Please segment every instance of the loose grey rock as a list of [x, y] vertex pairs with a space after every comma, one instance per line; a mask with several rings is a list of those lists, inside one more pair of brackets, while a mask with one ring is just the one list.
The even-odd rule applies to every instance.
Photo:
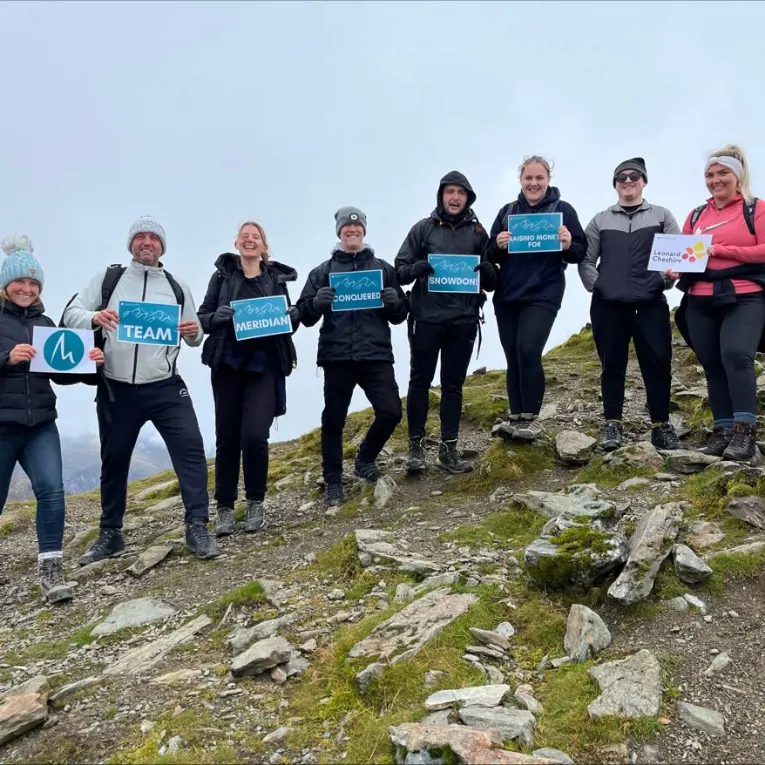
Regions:
[[476, 686], [459, 689], [443, 690], [430, 695], [425, 702], [425, 706], [428, 711], [435, 711], [448, 708], [456, 704], [463, 706], [472, 706], [495, 707], [499, 705], [510, 690], [509, 686], [505, 684], [493, 685]]
[[436, 670], [429, 670], [425, 673], [424, 680], [424, 687], [431, 687], [437, 683], [446, 673]]
[[139, 557], [126, 571], [135, 577], [139, 577], [155, 567], [165, 559], [170, 554], [172, 547], [168, 545], [158, 545], [147, 548]]
[[705, 676], [710, 677], [724, 670], [732, 663], [732, 659], [726, 651], [715, 656], [708, 668], [703, 673]]
[[54, 694], [49, 698], [49, 703], [55, 705], [64, 698], [79, 691], [101, 682], [102, 678], [97, 676], [91, 676], [68, 684], [62, 687]]
[[287, 677], [285, 670], [281, 666], [271, 667], [270, 676], [273, 682], [279, 685], [286, 683]]
[[695, 521], [690, 525], [687, 540], [691, 547], [697, 550], [716, 545], [724, 539], [725, 535], [721, 529], [716, 523], [704, 521]]
[[702, 615], [706, 613], [706, 604], [702, 600], [695, 596], [687, 593], [683, 597], [688, 603], [701, 611]]
[[546, 759], [556, 763], [560, 763], [564, 765], [574, 765], [574, 760], [570, 758], [567, 754], [557, 749], [545, 747], [533, 751], [532, 756]]
[[534, 696], [534, 692], [532, 686], [527, 684], [521, 684], [515, 689], [514, 698], [525, 707], [528, 711], [534, 715], [540, 714], [543, 710], [543, 705]]
[[407, 600], [411, 597], [414, 592], [413, 587], [405, 583], [401, 583], [397, 585], [394, 597], [394, 603], [398, 603], [403, 602]]
[[729, 513], [735, 517], [761, 530], [765, 530], [765, 499], [758, 496], [748, 496], [744, 497], [734, 497], [728, 503], [726, 508]]
[[685, 612], [689, 611], [689, 605], [683, 596], [678, 596], [664, 602], [664, 605], [674, 611], [681, 612]]
[[672, 544], [678, 533], [679, 525], [682, 520], [682, 507], [678, 502], [657, 506], [642, 518], [629, 543], [629, 555], [624, 568], [608, 590], [608, 595], [627, 606], [645, 599], [650, 595], [657, 574], [662, 564], [671, 551]]
[[569, 657], [578, 662], [584, 662], [609, 646], [612, 641], [612, 637], [607, 627], [599, 615], [584, 605], [574, 604], [570, 609], [564, 641], [564, 649]]
[[577, 431], [571, 430], [565, 430], [558, 433], [555, 440], [556, 450], [559, 458], [564, 462], [578, 465], [587, 463], [591, 458], [597, 443], [596, 439]]
[[612, 468], [619, 468], [626, 467], [650, 469], [658, 471], [665, 465], [662, 457], [653, 445], [645, 441], [640, 442], [620, 448], [605, 455], [603, 461], [605, 467]]
[[393, 498], [396, 488], [396, 484], [393, 478], [387, 475], [382, 475], [375, 484], [374, 495], [374, 504], [376, 509], [382, 509], [388, 505]]
[[469, 630], [473, 636], [486, 646], [493, 646], [497, 647], [503, 651], [509, 650], [510, 646], [509, 640], [502, 635], [496, 632], [488, 630], [483, 630], [478, 628], [470, 627]]
[[667, 461], [668, 465], [673, 471], [683, 474], [692, 474], [700, 472], [704, 470], [711, 465], [720, 462], [720, 457], [704, 454], [696, 451], [686, 450], [661, 451], [661, 453]]
[[613, 503], [598, 499], [588, 494], [576, 494], [557, 492], [532, 491], [513, 495], [513, 501], [545, 516], [551, 519], [561, 516], [569, 518], [592, 518], [609, 517], [614, 514], [615, 508]]
[[402, 540], [397, 540], [392, 532], [378, 529], [358, 529], [354, 532], [360, 556], [366, 553], [372, 561], [376, 558], [396, 563], [402, 571], [406, 571], [430, 573], [437, 572], [440, 566], [409, 551]]
[[620, 491], [629, 491], [633, 489], [639, 489], [650, 485], [651, 481], [649, 479], [641, 477], [635, 477], [624, 480], [617, 488]]
[[287, 678], [288, 678], [302, 674], [310, 668], [310, 662], [300, 655], [299, 651], [293, 651], [292, 655], [288, 663], [282, 666]]
[[714, 571], [686, 545], [680, 544], [674, 546], [674, 563], [675, 571], [679, 579], [684, 582], [690, 584], [695, 584], [703, 582], [711, 576]]
[[147, 597], [128, 601], [116, 605], [107, 618], [93, 629], [91, 634], [95, 636], [107, 636], [127, 628], [134, 627], [165, 620], [176, 613], [176, 609], [169, 605], [153, 598]]
[[236, 656], [231, 665], [231, 673], [236, 678], [256, 675], [289, 661], [292, 654], [292, 647], [287, 640], [282, 637], [278, 636], [258, 641], [244, 652]]
[[427, 714], [421, 722], [425, 725], [449, 725], [450, 709], [444, 709]]
[[661, 670], [658, 660], [650, 651], [644, 649], [629, 657], [592, 667], [587, 671], [598, 683], [602, 692], [588, 707], [589, 717], [596, 718], [611, 715], [619, 715], [630, 718], [658, 715], [661, 703]]
[[501, 707], [489, 708], [482, 706], [469, 705], [460, 709], [458, 714], [463, 723], [471, 727], [482, 729], [499, 729], [504, 740], [519, 740], [527, 746], [533, 745], [534, 732], [536, 721], [533, 715], [527, 711]]
[[235, 657], [246, 649], [246, 648], [256, 641], [265, 639], [273, 636], [280, 630], [292, 624], [297, 620], [299, 615], [296, 611], [270, 620], [263, 621], [249, 628], [237, 628], [230, 633], [227, 638], [227, 643], [231, 648]]
[[498, 634], [506, 638], [512, 637], [515, 633], [515, 630], [511, 623], [505, 621], [498, 624], [494, 631]]
[[281, 743], [290, 732], [291, 728], [287, 726], [281, 726], [264, 736], [262, 740], [264, 744]]
[[48, 715], [48, 708], [44, 698], [38, 693], [32, 692], [10, 695], [0, 706], [0, 746], [12, 740], [45, 723]]
[[725, 735], [724, 722], [723, 716], [717, 711], [680, 701], [677, 705], [678, 712], [682, 720], [691, 727], [702, 731], [711, 736], [721, 736]]
[[363, 695], [367, 692], [370, 683], [375, 679], [379, 678], [384, 672], [387, 665], [380, 662], [373, 662], [355, 675], [355, 680], [359, 693]]

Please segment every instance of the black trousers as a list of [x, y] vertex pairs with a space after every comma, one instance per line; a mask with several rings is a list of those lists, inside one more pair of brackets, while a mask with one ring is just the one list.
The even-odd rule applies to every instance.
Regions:
[[629, 357], [629, 342], [633, 341], [645, 389], [649, 411], [652, 422], [665, 422], [669, 420], [672, 350], [669, 305], [662, 299], [646, 303], [630, 304], [602, 300], [598, 295], [593, 295], [590, 312], [594, 339], [601, 364], [601, 386], [605, 420], [621, 420], [623, 413], [626, 373]]
[[395, 378], [393, 364], [389, 362], [378, 362], [344, 361], [324, 363], [324, 409], [322, 413], [321, 443], [324, 479], [328, 483], [339, 483], [342, 478], [343, 445], [342, 440], [345, 422], [354, 391], [357, 385], [361, 387], [374, 410], [374, 419], [358, 451], [359, 460], [370, 463], [375, 460], [402, 418], [402, 409], [399, 391]]
[[520, 303], [496, 304], [495, 312], [500, 340], [503, 347], [507, 365], [506, 382], [511, 414], [539, 414], [545, 394], [546, 382], [542, 359], [542, 355], [557, 314], [548, 308], [540, 306]]
[[154, 425], [166, 445], [179, 482], [187, 522], [208, 520], [209, 499], [207, 490], [208, 472], [203, 440], [191, 398], [184, 382], [180, 376], [166, 380], [140, 385], [109, 381], [115, 401], [110, 401], [106, 391], [100, 387], [97, 396], [97, 409], [101, 449], [101, 528], [121, 528], [125, 512], [129, 470], [133, 451], [141, 429], [148, 421]]
[[211, 372], [211, 378], [215, 410], [216, 446], [215, 477], [215, 500], [220, 506], [233, 508], [238, 495], [238, 485], [241, 465], [244, 477], [245, 495], [247, 499], [262, 501], [266, 496], [269, 461], [269, 450], [268, 441], [276, 410], [276, 390], [273, 373], [260, 374], [244, 371], [238, 371], [225, 365]]
[[442, 440], [457, 440], [462, 410], [463, 388], [477, 333], [477, 323], [435, 324], [419, 321], [414, 323], [410, 337], [410, 376], [407, 399], [408, 438], [420, 438], [424, 437], [429, 404], [429, 390], [433, 380], [440, 354], [441, 362], [440, 372], [441, 390], [440, 415]]
[[765, 324], [765, 292], [737, 295], [737, 302], [728, 306], [714, 307], [712, 297], [690, 295], [688, 299], [687, 324], [693, 349], [704, 369], [707, 380], [710, 405], [715, 420], [729, 419], [741, 414], [757, 415], [756, 376], [754, 366], [754, 361]]

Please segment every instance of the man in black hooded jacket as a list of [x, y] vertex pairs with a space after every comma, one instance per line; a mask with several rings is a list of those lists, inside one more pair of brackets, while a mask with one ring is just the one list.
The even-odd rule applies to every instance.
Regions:
[[[410, 473], [421, 473], [427, 468], [423, 443], [429, 404], [429, 392], [440, 354], [441, 360], [441, 439], [437, 461], [438, 466], [452, 473], [462, 473], [472, 471], [472, 465], [461, 458], [457, 445], [462, 408], [462, 392], [479, 325], [481, 308], [486, 299], [485, 291], [496, 287], [496, 271], [484, 254], [489, 237], [471, 208], [477, 198], [467, 178], [461, 172], [451, 171], [441, 179], [437, 194], [437, 204], [430, 216], [417, 222], [409, 232], [395, 259], [397, 276], [402, 286], [414, 282], [410, 298], [409, 335], [410, 345], [410, 377], [407, 400], [409, 447], [408, 469]], [[434, 292], [429, 290], [428, 277], [435, 272], [428, 259], [430, 254], [479, 255], [482, 259], [473, 270], [478, 272], [480, 291], [476, 294]]]

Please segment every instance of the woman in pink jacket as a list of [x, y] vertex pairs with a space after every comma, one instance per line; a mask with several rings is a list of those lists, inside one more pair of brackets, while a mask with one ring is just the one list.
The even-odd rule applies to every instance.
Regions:
[[730, 460], [749, 461], [754, 457], [756, 449], [756, 420], [757, 402], [754, 360], [765, 331], [765, 202], [758, 202], [751, 192], [746, 158], [738, 147], [729, 145], [712, 153], [705, 164], [705, 181], [711, 195], [706, 204], [689, 213], [682, 230], [682, 234], [708, 234], [713, 236], [706, 270], [702, 273], [670, 275], [680, 279], [677, 286], [686, 293], [676, 316], [677, 326], [703, 366], [707, 380], [709, 401], [714, 419], [714, 430], [710, 442], [698, 451]]

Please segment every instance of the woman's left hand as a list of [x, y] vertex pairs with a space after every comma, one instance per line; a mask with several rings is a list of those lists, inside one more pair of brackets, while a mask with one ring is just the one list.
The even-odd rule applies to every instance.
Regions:
[[103, 365], [105, 360], [103, 350], [99, 348], [94, 348], [90, 350], [88, 355], [89, 359], [95, 362], [97, 366]]
[[570, 246], [572, 241], [572, 236], [570, 232], [567, 227], [562, 225], [558, 230], [558, 234], [563, 250], [567, 250]]
[[716, 245], [712, 244], [707, 248], [707, 255], [711, 257], [715, 256], [715, 246]]

